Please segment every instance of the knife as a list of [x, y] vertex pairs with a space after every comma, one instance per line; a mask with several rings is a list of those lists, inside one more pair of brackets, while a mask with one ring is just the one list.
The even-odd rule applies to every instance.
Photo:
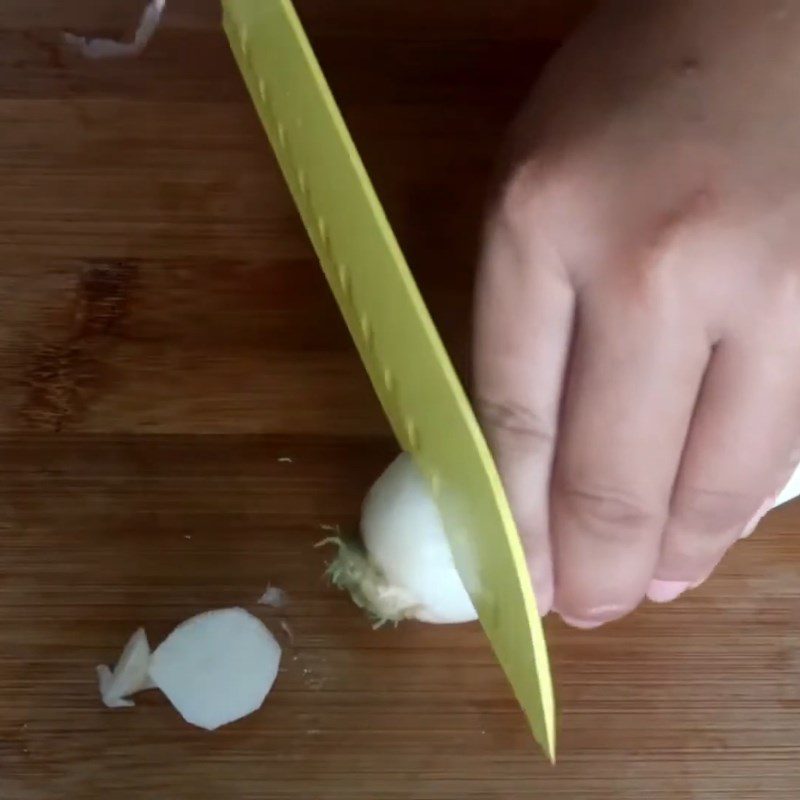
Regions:
[[482, 626], [540, 745], [552, 761], [555, 757], [555, 705], [546, 644], [520, 540], [493, 460], [467, 397], [420, 294], [299, 19], [291, 0], [223, 0], [224, 28], [250, 94], [330, 286], [384, 410], [403, 449], [411, 453], [426, 478], [439, 509], [458, 570], [478, 612]]

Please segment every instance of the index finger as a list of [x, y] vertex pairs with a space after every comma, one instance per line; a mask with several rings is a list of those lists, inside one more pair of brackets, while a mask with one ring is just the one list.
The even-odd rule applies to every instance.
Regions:
[[520, 533], [540, 614], [545, 615], [553, 604], [554, 579], [549, 530], [549, 484], [555, 446], [560, 401], [571, 336], [574, 296], [555, 249], [548, 245], [533, 219], [533, 208], [523, 201], [518, 205], [507, 195], [497, 214], [490, 220], [480, 265], [475, 312], [475, 378], [478, 409]]

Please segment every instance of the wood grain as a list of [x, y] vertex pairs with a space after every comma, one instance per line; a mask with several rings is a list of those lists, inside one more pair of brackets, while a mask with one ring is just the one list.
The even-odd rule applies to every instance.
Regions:
[[[648, 606], [618, 625], [587, 634], [547, 621], [560, 703], [560, 762], [555, 769], [542, 762], [477, 626], [442, 628], [413, 625], [373, 632], [357, 610], [322, 581], [326, 553], [313, 548], [326, 525], [356, 526], [360, 498], [394, 451], [386, 427], [311, 253], [218, 27], [219, 8], [215, 0], [170, 0], [165, 23], [144, 55], [135, 61], [84, 63], [59, 47], [60, 30], [114, 34], [130, 29], [140, 10], [139, 0], [6, 0], [0, 6], [0, 638], [0, 798], [10, 800], [169, 798], [173, 800], [528, 800], [788, 800], [800, 795], [800, 506], [774, 512], [707, 585], [667, 608]], [[297, 3], [436, 320], [466, 376], [472, 267], [484, 188], [503, 129], [544, 61], [590, 3], [558, 0], [407, 0], [302, 0]], [[285, 657], [275, 692], [262, 712], [212, 735], [188, 728], [156, 693], [131, 710], [107, 711], [98, 701], [93, 666], [110, 660], [139, 623], [156, 642], [183, 618], [202, 609], [234, 603], [251, 608], [284, 637]], [[289, 606], [279, 613], [254, 604], [269, 581], [290, 593]]]

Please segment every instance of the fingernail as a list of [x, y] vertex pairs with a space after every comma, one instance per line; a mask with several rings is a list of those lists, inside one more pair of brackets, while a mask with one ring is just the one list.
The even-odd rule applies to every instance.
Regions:
[[543, 619], [552, 609], [554, 597], [553, 581], [550, 573], [544, 573], [536, 569], [536, 567], [529, 565], [529, 572], [531, 576], [531, 581], [536, 601], [538, 614]]
[[673, 601], [691, 587], [691, 583], [687, 581], [673, 581], [654, 579], [649, 584], [646, 594], [649, 600], [658, 603], [667, 603]]
[[599, 627], [604, 624], [604, 620], [596, 620], [582, 619], [568, 616], [568, 615], [561, 614], [561, 619], [568, 625], [580, 629], [593, 629]]
[[762, 519], [774, 506], [776, 497], [771, 497], [766, 500], [743, 530], [739, 538], [742, 539], [749, 537], [755, 530]]
[[627, 609], [618, 605], [608, 605], [590, 609], [586, 616], [579, 617], [558, 612], [560, 617], [566, 624], [579, 629], [594, 629], [623, 616]]
[[548, 594], [538, 592], [535, 592], [537, 603], [537, 610], [540, 617], [543, 618], [552, 610], [552, 591]]
[[689, 589], [693, 590], [698, 588], [713, 574], [713, 570], [706, 574], [700, 579], [690, 584]]

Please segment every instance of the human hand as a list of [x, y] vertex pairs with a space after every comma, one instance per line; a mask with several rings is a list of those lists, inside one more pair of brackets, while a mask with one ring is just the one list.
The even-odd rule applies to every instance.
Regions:
[[627, 614], [645, 598], [666, 602], [706, 579], [729, 548], [768, 511], [800, 458], [800, 97], [795, 86], [800, 69], [800, 4], [728, 0], [723, 11], [715, 0], [654, 0], [644, 3], [608, 1], [554, 59], [512, 132], [505, 176], [488, 218], [476, 302], [476, 388], [479, 407], [524, 543], [541, 613], [553, 608], [570, 624], [590, 628]]

